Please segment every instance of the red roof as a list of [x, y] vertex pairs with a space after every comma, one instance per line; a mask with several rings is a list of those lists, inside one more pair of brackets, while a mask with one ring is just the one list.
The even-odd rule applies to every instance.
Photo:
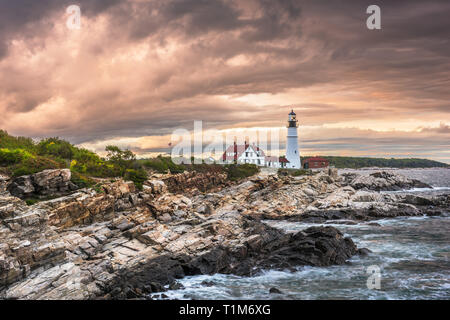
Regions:
[[288, 163], [290, 162], [286, 159], [288, 158], [282, 157], [280, 157], [279, 160], [280, 163]]
[[265, 159], [266, 162], [278, 162], [278, 158], [274, 156], [266, 156]]
[[[265, 154], [263, 150], [258, 147], [254, 145], [250, 145], [246, 143], [245, 145], [239, 145], [235, 144], [228, 147], [224, 153], [223, 152], [222, 159], [223, 161], [230, 160], [237, 160], [244, 151], [250, 146], [256, 150], [256, 151], [260, 151], [261, 155], [261, 156], [265, 156]], [[227, 154], [229, 153], [233, 153], [233, 156], [228, 156]]]

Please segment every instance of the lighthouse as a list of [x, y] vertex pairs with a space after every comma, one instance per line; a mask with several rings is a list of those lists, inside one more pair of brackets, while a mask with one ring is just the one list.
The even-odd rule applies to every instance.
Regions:
[[286, 158], [289, 162], [287, 164], [287, 168], [301, 169], [300, 154], [298, 148], [298, 136], [297, 132], [298, 124], [298, 120], [296, 119], [296, 115], [293, 110], [289, 114], [288, 120], [287, 143], [286, 154]]

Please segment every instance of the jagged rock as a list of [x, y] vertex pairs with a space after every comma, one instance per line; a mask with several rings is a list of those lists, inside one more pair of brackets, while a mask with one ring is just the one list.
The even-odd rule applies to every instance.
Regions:
[[335, 180], [338, 179], [338, 170], [335, 168], [329, 168], [328, 171], [328, 175]]
[[17, 197], [24, 198], [22, 197], [30, 196], [34, 194], [36, 190], [34, 186], [32, 178], [28, 175], [29, 176], [21, 176], [14, 179], [12, 183], [7, 187], [7, 190], [13, 195]]
[[351, 187], [342, 187], [328, 195], [325, 199], [321, 199], [314, 202], [312, 205], [320, 209], [333, 208], [343, 207], [347, 207], [350, 199], [350, 196], [353, 195], [354, 191]]
[[410, 179], [404, 176], [398, 174], [385, 171], [375, 172], [371, 174], [367, 175], [359, 174], [350, 174], [346, 175], [352, 187], [356, 189], [363, 189], [379, 191], [386, 190], [398, 190], [416, 188], [432, 188], [427, 184], [414, 179]]
[[9, 194], [3, 194], [5, 195], [0, 195], [0, 219], [4, 219], [13, 217], [18, 215], [19, 213], [27, 210], [27, 207], [23, 201], [16, 197], [14, 197]]
[[199, 213], [205, 215], [209, 215], [213, 213], [214, 211], [214, 209], [210, 204], [206, 203], [207, 204], [202, 204], [201, 206], [197, 208], [197, 213]]
[[2, 192], [6, 191], [6, 189], [8, 182], [11, 179], [7, 176], [2, 174], [0, 174], [0, 192]]
[[128, 198], [128, 196], [132, 193], [136, 191], [135, 187], [133, 182], [129, 181], [122, 181], [120, 180], [115, 182], [108, 184], [103, 185], [103, 188], [106, 194], [113, 196], [115, 198]]
[[426, 197], [416, 195], [408, 194], [403, 197], [402, 202], [415, 205], [432, 205], [436, 203], [431, 199]]
[[[70, 195], [28, 206], [21, 200], [6, 193], [0, 193], [0, 297], [15, 299], [77, 299], [114, 298], [121, 299], [145, 297], [148, 293], [165, 291], [164, 286], [173, 284], [175, 279], [194, 274], [231, 273], [239, 275], [251, 275], [264, 268], [291, 269], [299, 265], [323, 266], [343, 263], [354, 254], [367, 254], [365, 249], [358, 250], [353, 242], [331, 226], [310, 228], [293, 234], [285, 233], [262, 222], [260, 218], [283, 219], [306, 222], [351, 223], [401, 215], [416, 215], [448, 208], [450, 197], [410, 197], [399, 194], [380, 194], [373, 191], [355, 190], [348, 179], [329, 176], [333, 181], [326, 178], [326, 173], [297, 178], [272, 176], [251, 178], [238, 184], [211, 186], [211, 181], [203, 176], [197, 179], [190, 171], [171, 180], [163, 176], [146, 182], [143, 192], [136, 191], [132, 183], [119, 180], [103, 185], [104, 192], [99, 193], [90, 189], [83, 189]], [[203, 194], [195, 192], [203, 188], [200, 183], [206, 183], [205, 189], [212, 188], [213, 193]], [[185, 193], [182, 186], [173, 187], [181, 181], [191, 181]], [[321, 210], [316, 204], [325, 205]], [[305, 189], [312, 190], [306, 196]], [[169, 192], [172, 187], [176, 194]]]
[[269, 289], [269, 293], [272, 294], [282, 294], [282, 291], [274, 287], [273, 287]]
[[41, 172], [31, 175], [32, 180], [37, 192], [45, 195], [52, 194], [60, 192], [66, 192], [70, 190], [70, 184], [71, 173], [69, 169], [60, 169], [55, 170], [45, 170]]
[[[248, 231], [260, 233], [256, 236], [261, 237], [261, 244], [257, 246], [252, 246], [247, 241], [243, 243], [238, 239], [228, 242], [227, 246], [206, 246], [202, 254], [195, 256], [186, 255], [183, 250], [174, 252], [170, 255], [162, 255], [150, 260], [144, 265], [137, 266], [132, 272], [128, 269], [126, 273], [119, 272], [106, 290], [107, 296], [121, 299], [126, 298], [128, 292], [144, 292], [149, 293], [162, 290], [162, 285], [155, 288], [147, 287], [143, 284], [154, 283], [164, 284], [171, 283], [177, 278], [189, 275], [223, 273], [230, 273], [247, 276], [255, 273], [262, 268], [280, 268], [293, 267], [299, 265], [315, 265], [319, 266], [337, 263], [341, 264], [358, 251], [350, 238], [344, 238], [340, 232], [331, 227], [310, 228], [294, 235], [286, 235], [280, 231], [254, 221], [250, 222]], [[178, 239], [177, 241], [187, 242], [187, 239]], [[190, 242], [196, 242], [193, 238]]]
[[372, 251], [366, 248], [359, 248], [357, 252], [358, 252], [358, 255], [362, 256], [366, 256], [370, 254], [371, 252], [372, 254]]
[[35, 196], [38, 197], [53, 196], [62, 195], [78, 188], [70, 181], [71, 173], [69, 169], [53, 169], [51, 170], [45, 170], [32, 175], [16, 177], [6, 189], [14, 196], [22, 198]]
[[377, 202], [382, 201], [382, 196], [378, 193], [365, 191], [359, 190], [350, 198], [351, 201], [356, 202]]
[[202, 192], [211, 191], [223, 188], [223, 187], [231, 184], [227, 179], [227, 175], [223, 173], [207, 172], [205, 173], [192, 171], [190, 172], [186, 171], [175, 175], [171, 175], [163, 179], [164, 184], [166, 185], [168, 190], [173, 193], [188, 193], [193, 191], [198, 190]]
[[150, 187], [149, 191], [154, 194], [161, 194], [166, 192], [167, 191], [167, 187], [165, 183], [163, 181], [159, 180], [150, 180], [146, 182], [149, 187]]
[[313, 197], [317, 195], [317, 192], [316, 192], [310, 188], [305, 188], [302, 190], [304, 194], [308, 196]]

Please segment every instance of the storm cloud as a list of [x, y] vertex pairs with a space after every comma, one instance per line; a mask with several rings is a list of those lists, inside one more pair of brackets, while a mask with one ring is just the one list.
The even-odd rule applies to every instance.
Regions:
[[[172, 130], [179, 128], [192, 129], [193, 120], [203, 120], [206, 127], [219, 129], [257, 127], [282, 127], [291, 108], [295, 109], [300, 120], [300, 144], [308, 154], [329, 154], [422, 156], [449, 162], [450, 85], [450, 5], [448, 1], [380, 1], [382, 30], [368, 30], [366, 9], [373, 1], [223, 0], [80, 0], [75, 2], [63, 0], [0, 1], [0, 127], [14, 134], [36, 137], [59, 136], [76, 143], [101, 149], [106, 142], [125, 141], [138, 152], [163, 151]], [[66, 8], [72, 4], [80, 5], [83, 23], [80, 30], [68, 30]], [[142, 148], [142, 140], [153, 142]]]

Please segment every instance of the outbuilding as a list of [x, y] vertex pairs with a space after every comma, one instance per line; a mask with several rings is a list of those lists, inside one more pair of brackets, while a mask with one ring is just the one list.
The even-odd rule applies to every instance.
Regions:
[[302, 167], [305, 169], [316, 169], [325, 168], [329, 167], [329, 162], [327, 159], [320, 157], [313, 157], [303, 160]]

